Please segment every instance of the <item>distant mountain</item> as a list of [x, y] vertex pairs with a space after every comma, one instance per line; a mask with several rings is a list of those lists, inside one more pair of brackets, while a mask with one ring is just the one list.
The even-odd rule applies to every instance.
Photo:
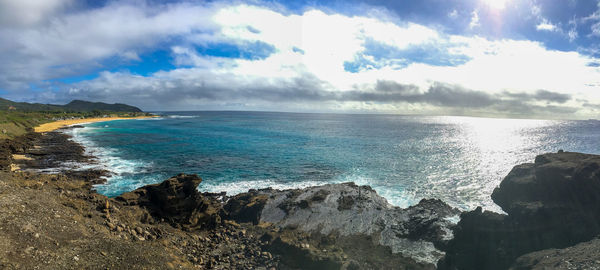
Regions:
[[0, 98], [0, 111], [7, 110], [30, 111], [56, 111], [79, 112], [104, 111], [117, 112], [142, 112], [142, 110], [136, 107], [124, 104], [110, 104], [99, 102], [91, 102], [79, 100], [74, 100], [65, 105], [42, 104], [38, 103], [14, 102], [6, 99]]
[[0, 98], [0, 110], [8, 110], [31, 111], [65, 111], [61, 106], [46, 104], [33, 103], [19, 102], [15, 102], [5, 99]]
[[76, 111], [95, 111], [93, 110], [101, 111], [124, 112], [142, 112], [142, 110], [136, 107], [124, 104], [117, 103], [115, 104], [110, 104], [99, 102], [91, 102], [79, 100], [74, 100], [69, 103], [63, 106], [65, 108], [69, 110]]

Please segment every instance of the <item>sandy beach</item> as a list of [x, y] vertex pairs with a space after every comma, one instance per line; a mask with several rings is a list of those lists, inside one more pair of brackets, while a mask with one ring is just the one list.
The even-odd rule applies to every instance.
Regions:
[[86, 123], [101, 122], [119, 120], [127, 120], [138, 119], [153, 118], [158, 116], [140, 116], [138, 117], [116, 117], [94, 118], [77, 119], [65, 120], [61, 120], [53, 122], [43, 124], [35, 128], [34, 131], [40, 133], [53, 131], [57, 129], [72, 125]]

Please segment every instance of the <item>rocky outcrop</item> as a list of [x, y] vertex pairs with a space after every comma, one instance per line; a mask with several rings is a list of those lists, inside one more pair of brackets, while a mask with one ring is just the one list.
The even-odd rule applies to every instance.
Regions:
[[553, 248], [564, 248], [584, 241], [588, 241], [600, 233], [600, 155], [562, 152], [541, 155], [536, 158], [534, 163], [516, 166], [493, 192], [492, 199], [509, 215], [503, 215], [478, 209], [461, 215], [461, 219], [454, 231], [455, 238], [449, 243], [445, 258], [439, 262], [439, 269], [507, 269], [520, 256], [530, 252]]
[[[85, 163], [89, 162], [90, 157], [85, 155], [85, 149], [77, 143], [71, 140], [71, 137], [67, 134], [58, 131], [56, 132], [50, 132], [46, 133], [42, 136], [37, 133], [38, 137], [33, 141], [34, 147], [27, 149], [26, 154], [34, 158], [35, 159], [25, 164], [29, 169], [43, 171], [50, 169], [50, 171], [59, 171], [64, 172], [67, 168], [72, 167], [64, 164]], [[64, 129], [78, 128], [76, 127], [69, 127]]]
[[515, 270], [536, 269], [600, 269], [600, 239], [593, 239], [593, 240], [581, 243], [574, 246], [562, 249], [549, 249], [535, 252], [524, 255], [518, 258], [511, 268]]
[[131, 192], [125, 193], [115, 199], [122, 202], [126, 205], [138, 205], [144, 207], [154, 219], [165, 220], [176, 226], [180, 226], [188, 229], [195, 228], [213, 228], [221, 222], [220, 212], [221, 208], [221, 203], [211, 197], [204, 196], [197, 191], [197, 187], [203, 180], [196, 175], [180, 174], [176, 176], [168, 179], [159, 184], [149, 185], [139, 188]]
[[11, 165], [13, 161], [12, 156], [14, 154], [26, 154], [27, 149], [31, 148], [35, 140], [36, 140], [40, 137], [39, 134], [34, 133], [30, 132], [12, 139], [5, 139], [0, 142], [0, 171], [10, 171]]
[[[307, 258], [311, 245], [301, 241], [295, 241], [285, 232], [291, 230], [301, 232], [314, 238], [323, 239], [324, 245], [331, 244], [338, 247], [346, 245], [350, 248], [353, 241], [361, 241], [367, 239], [371, 246], [386, 247], [390, 255], [394, 253], [398, 257], [409, 258], [410, 264], [423, 268], [433, 265], [443, 254], [440, 250], [452, 236], [451, 230], [453, 217], [457, 217], [459, 211], [438, 200], [423, 200], [418, 204], [405, 210], [391, 205], [368, 186], [358, 186], [353, 183], [344, 183], [289, 190], [277, 190], [271, 189], [255, 190], [230, 198], [225, 206], [231, 219], [241, 222], [251, 222], [270, 225], [277, 228], [278, 233], [267, 237], [271, 244], [275, 246], [273, 252], [290, 249], [290, 246], [297, 246], [304, 250], [296, 252]], [[317, 260], [329, 265], [337, 265], [326, 258]], [[312, 245], [321, 245], [320, 241]]]

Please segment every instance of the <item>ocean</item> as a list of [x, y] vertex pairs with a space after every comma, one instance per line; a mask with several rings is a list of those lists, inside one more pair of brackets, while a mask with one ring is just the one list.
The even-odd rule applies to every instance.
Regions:
[[125, 120], [87, 124], [84, 128], [68, 130], [74, 140], [85, 146], [88, 153], [96, 157], [99, 165], [112, 173], [105, 184], [95, 186], [96, 191], [111, 197], [148, 184], [157, 183], [181, 172], [198, 174], [203, 180], [199, 187], [200, 191], [218, 192], [225, 191], [230, 195], [253, 189], [272, 187], [282, 189], [352, 181], [361, 185], [369, 185], [394, 205], [407, 208], [425, 198], [438, 198], [464, 211], [479, 206], [492, 211], [502, 211], [490, 199], [492, 191], [515, 165], [533, 161], [536, 155], [560, 150], [600, 154], [600, 121], [571, 121], [500, 119], [464, 117], [345, 114], [319, 114], [252, 112], [160, 112], [161, 118], [142, 120]]

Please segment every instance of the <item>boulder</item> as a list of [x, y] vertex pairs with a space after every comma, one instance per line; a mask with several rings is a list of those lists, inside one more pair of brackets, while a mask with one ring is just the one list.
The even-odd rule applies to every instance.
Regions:
[[221, 209], [221, 203], [210, 197], [204, 196], [196, 190], [202, 179], [196, 175], [179, 174], [158, 184], [144, 186], [131, 192], [125, 193], [115, 199], [127, 205], [138, 205], [146, 208], [151, 215], [157, 219], [164, 219], [176, 226], [182, 226], [190, 228], [212, 228], [221, 223], [220, 213]]

